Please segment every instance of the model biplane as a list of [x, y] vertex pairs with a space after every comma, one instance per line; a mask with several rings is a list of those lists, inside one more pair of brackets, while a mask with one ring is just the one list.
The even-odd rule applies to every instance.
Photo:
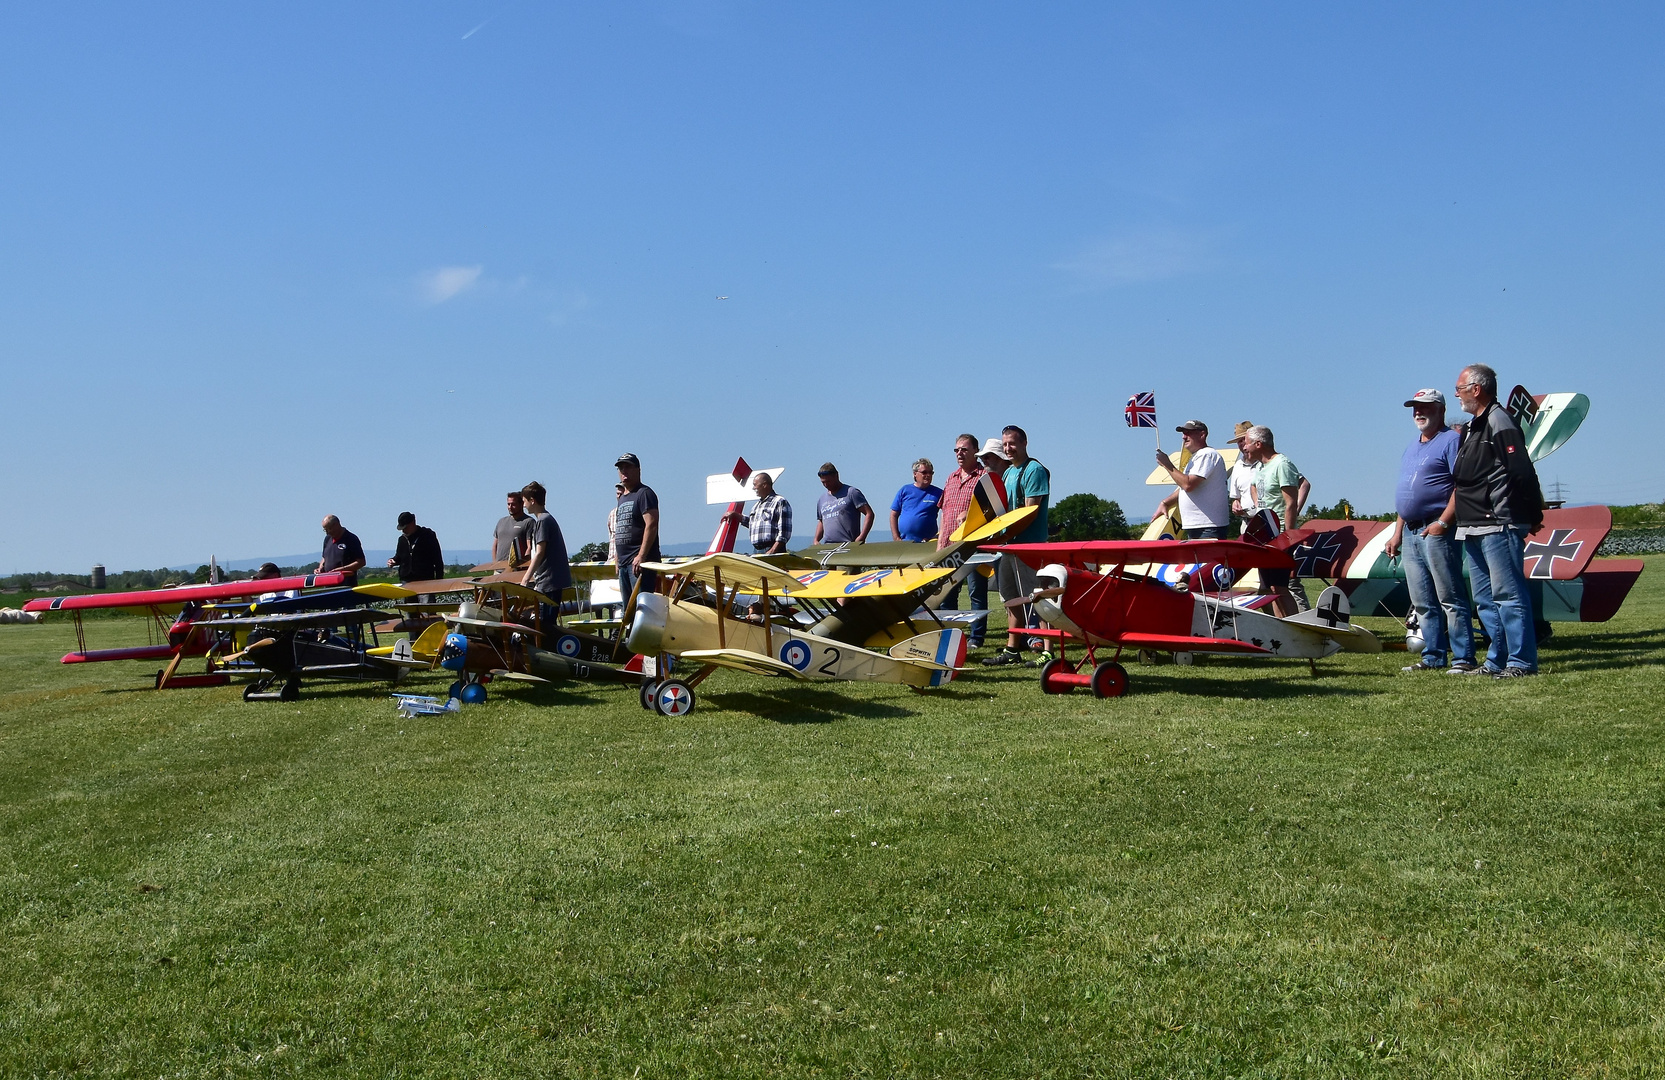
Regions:
[[[1351, 624], [1348, 603], [1340, 590], [1328, 589], [1314, 609], [1285, 619], [1235, 603], [1231, 597], [1182, 592], [1130, 567], [1183, 563], [1216, 565], [1236, 569], [1291, 569], [1294, 561], [1283, 551], [1232, 540], [1117, 541], [1008, 545], [995, 549], [1023, 560], [1038, 570], [1036, 590], [1027, 599], [1051, 628], [1030, 632], [1057, 640], [1061, 654], [1040, 669], [1043, 693], [1065, 693], [1077, 686], [1089, 687], [1097, 697], [1120, 697], [1128, 691], [1128, 675], [1119, 660], [1123, 648], [1172, 653], [1178, 658], [1200, 653], [1304, 659], [1312, 662], [1340, 651], [1380, 652], [1381, 642], [1366, 630]], [[1086, 646], [1084, 659], [1072, 662], [1063, 655], [1063, 647], [1072, 640]], [[1116, 652], [1109, 660], [1099, 661], [1096, 650], [1109, 646]]]
[[[554, 605], [554, 599], [504, 576], [360, 586], [360, 590], [396, 602], [395, 609], [434, 614], [436, 621], [408, 643], [410, 658], [427, 666], [438, 666], [460, 676], [451, 693], [470, 705], [487, 700], [486, 683], [495, 678], [542, 683], [569, 680], [607, 681], [636, 686], [644, 680], [643, 660], [615, 641], [564, 627], [548, 634], [537, 629], [540, 605]], [[416, 596], [462, 596], [453, 602], [415, 600]], [[391, 656], [391, 649], [376, 651]]]
[[1039, 512], [1037, 507], [1021, 507], [1008, 513], [993, 503], [981, 507], [975, 501], [966, 521], [951, 535], [950, 543], [940, 548], [930, 542], [897, 541], [885, 543], [822, 545], [797, 552], [789, 559], [772, 556], [763, 561], [795, 569], [795, 577], [804, 588], [793, 592], [792, 601], [814, 618], [807, 628], [817, 635], [868, 648], [885, 648], [932, 629], [953, 626], [963, 629], [988, 613], [944, 611], [938, 607], [947, 591], [970, 575], [992, 567], [998, 556], [978, 553], [978, 547], [1020, 530]]
[[[1546, 510], [1543, 524], [1528, 537], [1523, 558], [1538, 618], [1545, 621], [1604, 622], [1616, 613], [1645, 566], [1640, 559], [1593, 558], [1612, 525], [1611, 511], [1605, 505]], [[1411, 608], [1401, 559], [1387, 557], [1384, 549], [1394, 530], [1391, 522], [1312, 519], [1271, 543], [1288, 550], [1301, 577], [1333, 579], [1348, 595], [1355, 611], [1362, 615], [1406, 616]]]
[[[219, 626], [215, 606], [267, 596], [308, 595], [302, 590], [342, 586], [350, 575], [333, 572], [298, 576], [183, 586], [159, 589], [79, 595], [29, 601], [23, 609], [28, 612], [67, 613], [74, 619], [77, 648], [61, 658], [64, 664], [126, 660], [167, 662], [156, 674], [156, 688], [227, 685], [231, 675], [218, 669], [213, 653], [231, 651], [235, 646], [229, 627]], [[147, 645], [95, 650], [87, 649], [83, 613], [102, 610], [127, 610], [145, 614], [150, 639]], [[184, 657], [207, 656], [207, 671], [199, 674], [178, 674], [178, 669]]]
[[[794, 599], [809, 590], [792, 572], [748, 556], [714, 552], [686, 562], [646, 566], [667, 577], [669, 593], [640, 595], [625, 644], [636, 653], [669, 656], [699, 669], [690, 675], [643, 682], [642, 704], [670, 717], [687, 714], [696, 704], [695, 688], [717, 668], [724, 667], [761, 675], [816, 681], [837, 680], [899, 683], [919, 688], [943, 685], [964, 664], [964, 632], [954, 628], [932, 630], [898, 642], [881, 652], [804, 630], [789, 609], [781, 608], [778, 601]], [[738, 613], [740, 597], [756, 598], [745, 616]]]

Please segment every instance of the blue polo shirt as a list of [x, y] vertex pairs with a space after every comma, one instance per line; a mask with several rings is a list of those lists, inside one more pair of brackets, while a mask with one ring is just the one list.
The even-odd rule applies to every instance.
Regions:
[[938, 536], [937, 517], [943, 489], [933, 486], [922, 488], [910, 483], [900, 489], [893, 500], [891, 510], [898, 513], [898, 526], [901, 534], [896, 539], [918, 542], [933, 540]]
[[1459, 437], [1457, 432], [1446, 428], [1425, 443], [1419, 436], [1404, 451], [1396, 494], [1396, 513], [1408, 522], [1425, 522], [1436, 518], [1444, 511], [1453, 489]]

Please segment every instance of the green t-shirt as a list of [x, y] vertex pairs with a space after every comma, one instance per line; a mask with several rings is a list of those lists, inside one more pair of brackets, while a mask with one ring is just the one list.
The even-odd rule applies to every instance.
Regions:
[[1008, 507], [1014, 510], [1024, 505], [1027, 499], [1039, 497], [1038, 512], [1021, 533], [1012, 539], [1011, 543], [1043, 543], [1048, 541], [1049, 471], [1039, 462], [1031, 458], [1023, 467], [1011, 466], [1004, 471], [1003, 480], [1008, 496]]
[[1273, 510], [1282, 519], [1284, 508], [1284, 499], [1282, 491], [1284, 487], [1298, 488], [1301, 477], [1300, 471], [1290, 459], [1281, 453], [1276, 453], [1271, 459], [1255, 467], [1254, 482], [1257, 491], [1259, 507]]

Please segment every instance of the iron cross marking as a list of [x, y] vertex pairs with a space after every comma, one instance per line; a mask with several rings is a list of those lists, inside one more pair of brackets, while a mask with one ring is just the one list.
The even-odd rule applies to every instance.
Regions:
[[1319, 567], [1335, 563], [1343, 540], [1337, 532], [1325, 532], [1317, 535], [1294, 549], [1291, 554], [1297, 565], [1297, 575], [1301, 577], [1325, 577], [1333, 575], [1320, 572]]
[[1350, 625], [1350, 618], [1348, 613], [1341, 610], [1340, 592], [1331, 592], [1328, 607], [1321, 605], [1314, 609], [1314, 613], [1319, 620], [1333, 629], [1339, 625]]
[[1554, 560], [1565, 559], [1570, 562], [1575, 561], [1584, 541], [1566, 543], [1576, 530], [1570, 529], [1555, 529], [1547, 542], [1528, 543], [1524, 548], [1523, 561], [1536, 560], [1528, 576], [1539, 579], [1553, 578]]

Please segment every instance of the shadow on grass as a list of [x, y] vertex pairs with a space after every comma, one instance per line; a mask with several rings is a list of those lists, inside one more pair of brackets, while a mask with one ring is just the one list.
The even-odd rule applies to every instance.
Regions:
[[1665, 651], [1665, 628], [1644, 630], [1601, 632], [1553, 637], [1543, 645], [1540, 651], [1552, 657], [1555, 672], [1561, 672], [1614, 669], [1634, 666], [1638, 661], [1659, 660]]
[[916, 715], [913, 710], [889, 703], [859, 699], [832, 691], [795, 687], [782, 690], [778, 695], [741, 692], [702, 695], [703, 704], [713, 708], [742, 713], [784, 724], [827, 723], [847, 717], [878, 719], [910, 717]]

